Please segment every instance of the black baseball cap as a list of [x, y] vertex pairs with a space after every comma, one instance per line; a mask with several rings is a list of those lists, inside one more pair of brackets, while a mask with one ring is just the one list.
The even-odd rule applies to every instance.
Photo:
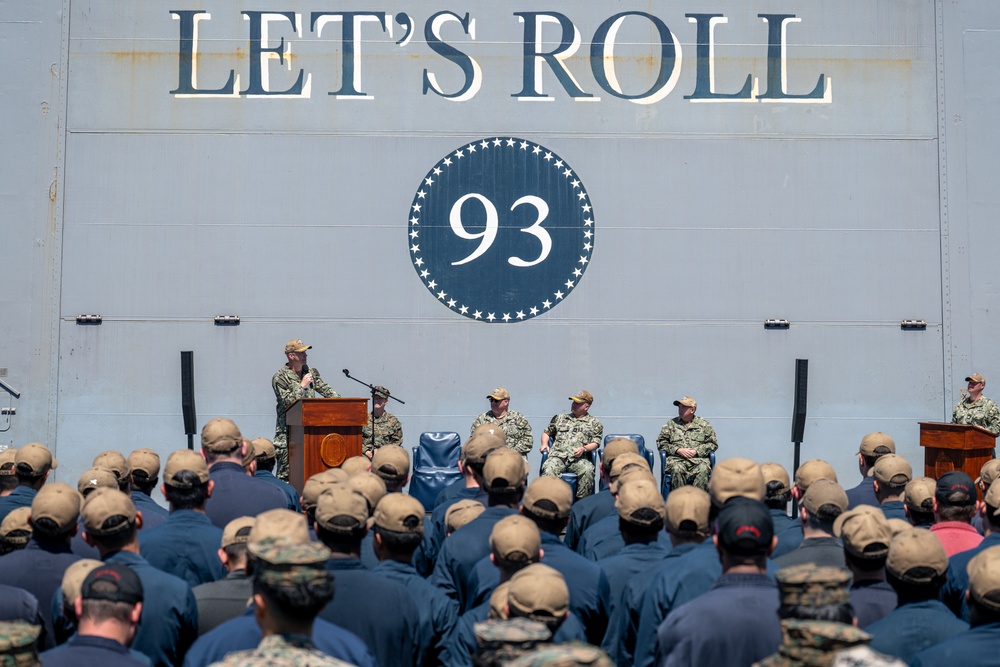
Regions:
[[968, 502], [961, 504], [974, 504], [978, 497], [976, 485], [970, 476], [961, 471], [951, 471], [941, 476], [938, 480], [935, 491], [935, 496], [939, 503], [947, 503], [950, 495], [954, 493], [965, 493], [969, 498]]
[[107, 563], [91, 571], [84, 580], [81, 589], [81, 597], [85, 599], [104, 600], [134, 604], [143, 601], [143, 587], [138, 575], [129, 567], [115, 563]]
[[731, 499], [720, 509], [717, 520], [717, 531], [719, 544], [725, 552], [741, 556], [753, 556], [766, 554], [770, 548], [774, 537], [774, 527], [773, 520], [767, 507], [762, 501], [738, 496]]

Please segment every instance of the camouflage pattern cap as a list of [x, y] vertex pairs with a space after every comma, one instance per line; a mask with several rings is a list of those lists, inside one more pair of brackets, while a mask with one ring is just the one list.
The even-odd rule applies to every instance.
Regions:
[[386, 530], [401, 533], [422, 535], [424, 531], [423, 526], [423, 521], [425, 510], [422, 503], [411, 495], [399, 493], [392, 493], [386, 495], [378, 502], [374, 512], [374, 525]]
[[307, 542], [312, 539], [304, 516], [287, 509], [273, 509], [260, 514], [255, 518], [253, 527], [248, 537], [248, 551], [252, 551], [252, 545], [259, 542], [263, 542], [269, 539], [284, 539], [296, 542]]
[[720, 510], [717, 521], [718, 542], [720, 547], [728, 553], [743, 556], [754, 556], [767, 555], [771, 551], [774, 535], [774, 523], [769, 511], [762, 501], [741, 497], [734, 497], [724, 504]]
[[842, 539], [846, 551], [859, 559], [880, 559], [888, 554], [889, 544], [892, 539], [892, 533], [884, 514], [880, 508], [867, 505], [861, 505], [844, 512], [835, 519], [833, 527], [834, 534]]
[[254, 569], [254, 578], [268, 584], [279, 586], [291, 586], [301, 584], [309, 584], [329, 581], [331, 575], [326, 568], [326, 563], [332, 553], [322, 543], [309, 541], [302, 543], [291, 540], [271, 538], [255, 544], [254, 553], [257, 563]]
[[977, 602], [993, 612], [1000, 612], [1000, 547], [996, 546], [985, 549], [978, 554], [967, 564], [967, 571], [969, 578], [969, 593]]
[[89, 572], [82, 582], [80, 596], [86, 600], [102, 600], [135, 604], [143, 600], [143, 586], [137, 574], [129, 567], [120, 563], [105, 563]]
[[[626, 465], [618, 476], [614, 480], [610, 482], [610, 490], [612, 494], [617, 494], [620, 487], [628, 481], [636, 479], [642, 479], [655, 480], [651, 471], [644, 460], [642, 465]], [[629, 455], [623, 455], [622, 458]]]
[[73, 562], [64, 572], [61, 584], [61, 590], [63, 598], [63, 604], [71, 608], [75, 600], [81, 596], [81, 588], [84, 580], [91, 571], [103, 565], [102, 561], [86, 558]]
[[127, 530], [135, 524], [136, 510], [129, 497], [118, 489], [98, 489], [88, 494], [81, 511], [85, 529], [89, 534], [100, 536], [110, 536], [118, 534]]
[[575, 403], [582, 403], [593, 404], [594, 400], [593, 396], [590, 392], [585, 390], [581, 390], [575, 395], [568, 397]]
[[609, 482], [614, 483], [618, 478], [627, 468], [634, 467], [640, 467], [649, 470], [649, 466], [647, 460], [638, 454], [637, 447], [635, 452], [628, 451], [617, 454], [613, 459], [608, 470]]
[[505, 448], [495, 449], [489, 453], [483, 466], [483, 474], [486, 484], [485, 492], [490, 493], [500, 493], [516, 491], [523, 486], [527, 478], [527, 465], [519, 453]]
[[220, 546], [223, 549], [236, 545], [248, 543], [256, 520], [254, 517], [244, 516], [229, 521], [223, 530]]
[[387, 493], [386, 484], [380, 476], [370, 472], [362, 472], [347, 479], [346, 487], [363, 496], [367, 502], [369, 513], [372, 513], [379, 503]]
[[623, 483], [620, 477], [615, 503], [615, 507], [620, 519], [631, 525], [643, 527], [656, 526], [662, 526], [666, 516], [665, 504], [659, 489], [653, 479], [637, 478], [631, 478]]
[[967, 382], [973, 381], [971, 382], [981, 383], [985, 385], [985, 377], [978, 373], [973, 373], [966, 377], [965, 380]]
[[31, 507], [21, 507], [10, 511], [0, 524], [0, 540], [7, 544], [20, 547], [26, 545], [30, 538], [32, 530], [29, 520], [31, 513]]
[[541, 476], [532, 481], [526, 488], [522, 502], [522, 506], [532, 514], [541, 518], [551, 520], [568, 518], [573, 505], [573, 492], [569, 484], [557, 477]]
[[127, 459], [127, 463], [130, 469], [134, 472], [142, 470], [150, 481], [154, 479], [159, 475], [161, 464], [160, 456], [154, 451], [148, 448], [140, 448], [131, 452]]
[[667, 497], [665, 505], [667, 531], [673, 534], [684, 533], [692, 533], [702, 536], [707, 536], [710, 530], [709, 519], [711, 504], [711, 498], [707, 492], [694, 486], [688, 485], [671, 491]]
[[113, 471], [100, 467], [92, 467], [83, 473], [79, 479], [77, 485], [77, 489], [80, 495], [85, 497], [90, 492], [98, 488], [103, 488], [118, 489], [118, 479]]
[[982, 483], [983, 486], [989, 487], [1000, 475], [1000, 459], [992, 459], [982, 466], [980, 476], [974, 481], [978, 484]]
[[0, 626], [0, 667], [25, 667], [38, 665], [36, 644], [43, 626], [32, 625], [23, 621], [1, 621]]
[[14, 448], [8, 448], [0, 453], [0, 476], [11, 476], [15, 475], [15, 462], [17, 450]]
[[880, 447], [884, 447], [888, 449], [890, 453], [896, 453], [896, 447], [893, 438], [887, 434], [880, 432], [875, 432], [867, 434], [863, 437], [859, 446], [859, 452], [864, 455], [870, 457], [881, 456], [876, 450]]
[[709, 483], [709, 491], [714, 505], [720, 507], [733, 497], [740, 496], [758, 500], [764, 500], [766, 489], [764, 479], [759, 465], [751, 460], [743, 458], [731, 458], [717, 464], [712, 473]]
[[850, 602], [849, 587], [852, 575], [845, 569], [838, 567], [821, 567], [814, 564], [805, 564], [787, 567], [778, 571], [775, 575], [778, 584], [781, 603], [787, 605], [819, 606], [845, 604]]
[[303, 343], [301, 339], [291, 339], [286, 344], [284, 350], [285, 354], [303, 352], [311, 348], [312, 346]]
[[804, 492], [818, 479], [826, 479], [837, 482], [837, 476], [832, 466], [827, 462], [821, 459], [812, 459], [801, 464], [794, 474], [794, 485]]
[[681, 406], [693, 408], [697, 409], [697, 402], [693, 397], [685, 396], [680, 399], [674, 400], [672, 405], [679, 407]]
[[371, 463], [371, 471], [386, 481], [395, 482], [409, 475], [410, 469], [409, 455], [403, 447], [392, 445], [386, 445], [375, 450]]
[[525, 651], [551, 638], [551, 632], [544, 623], [524, 618], [517, 618], [500, 621], [488, 621], [475, 624], [474, 631], [479, 651], [482, 652], [500, 649], [518, 649]]
[[874, 478], [882, 484], [895, 489], [904, 488], [913, 478], [912, 466], [901, 456], [894, 454], [886, 454], [879, 458], [872, 469]]
[[367, 457], [360, 455], [357, 456], [349, 457], [340, 465], [340, 470], [342, 470], [350, 476], [363, 472], [368, 472], [371, 465], [370, 461]]
[[93, 460], [92, 466], [104, 468], [112, 471], [118, 480], [124, 479], [132, 472], [126, 458], [121, 452], [114, 450], [108, 450], [98, 454]]
[[811, 513], [815, 515], [824, 505], [833, 505], [843, 512], [847, 510], [849, 503], [845, 490], [837, 482], [827, 479], [817, 479], [806, 491], [802, 498], [802, 506]]
[[775, 495], [779, 495], [790, 490], [791, 486], [790, 476], [781, 464], [772, 462], [760, 463], [761, 472], [765, 482], [765, 486], [774, 481], [780, 482], [782, 487], [774, 492]]
[[351, 479], [347, 473], [341, 469], [331, 469], [311, 476], [305, 483], [301, 496], [301, 506], [307, 511], [315, 508], [322, 493], [326, 489], [336, 485], [346, 485], [349, 479]]
[[507, 667], [615, 667], [615, 664], [603, 650], [595, 646], [578, 642], [559, 644], [544, 644], [507, 663]]
[[240, 446], [244, 440], [238, 427], [232, 420], [225, 418], [215, 418], [206, 423], [201, 432], [201, 445], [203, 449], [216, 453], [227, 453]]
[[324, 529], [336, 534], [352, 534], [360, 528], [366, 526], [369, 517], [368, 504], [365, 498], [358, 493], [341, 486], [334, 486], [322, 492], [317, 505], [315, 515], [317, 523]]
[[75, 526], [79, 518], [81, 503], [80, 495], [68, 485], [63, 483], [51, 483], [43, 486], [36, 494], [31, 505], [31, 519], [34, 524], [43, 519], [48, 519], [55, 523], [58, 532], [62, 533]]
[[492, 551], [497, 557], [505, 561], [511, 561], [514, 556], [520, 555], [523, 559], [533, 562], [538, 562], [540, 558], [541, 540], [540, 531], [534, 522], [529, 519], [519, 515], [512, 515], [503, 518], [495, 524], [489, 538], [489, 544]]
[[375, 396], [387, 399], [389, 398], [390, 394], [389, 390], [383, 386], [379, 385], [373, 386], [373, 392]]
[[501, 401], [505, 399], [509, 399], [510, 397], [508, 390], [502, 387], [497, 387], [490, 392], [487, 396], [488, 399], [494, 399], [498, 401]]
[[[502, 447], [506, 445], [506, 432], [498, 425], [491, 422], [485, 422], [474, 428], [469, 439], [462, 448], [462, 460], [466, 462], [469, 458], [466, 454], [466, 448], [477, 436], [484, 435], [498, 439]], [[490, 449], [485, 449], [477, 458], [473, 456], [472, 460], [481, 464], [485, 458], [486, 452]], [[486, 446], [486, 442], [480, 442], [477, 446], [480, 450]]]
[[936, 482], [933, 478], [927, 477], [922, 477], [911, 480], [904, 489], [904, 501], [907, 506], [922, 511], [932, 511], [932, 505], [924, 506], [925, 501], [932, 501], [935, 494]]
[[164, 470], [163, 483], [168, 486], [178, 488], [190, 488], [194, 487], [194, 482], [184, 482], [177, 479], [177, 475], [185, 470], [195, 474], [199, 484], [204, 484], [209, 481], [209, 472], [205, 458], [200, 454], [192, 450], [183, 449], [172, 452], [168, 458]]
[[445, 513], [445, 523], [447, 532], [452, 533], [467, 524], [485, 511], [485, 506], [480, 502], [470, 499], [463, 499], [449, 506]]
[[564, 618], [569, 609], [569, 591], [563, 575], [555, 569], [540, 563], [536, 563], [517, 571], [510, 580], [510, 586], [508, 590], [508, 607], [511, 616], [524, 616], [541, 621]]
[[630, 453], [638, 455], [638, 446], [636, 442], [626, 437], [616, 437], [609, 441], [602, 451], [602, 462], [605, 470], [610, 471], [614, 461], [619, 455], [626, 453]]
[[253, 454], [256, 459], [263, 460], [267, 460], [276, 458], [276, 451], [272, 441], [266, 438], [255, 438], [251, 443], [253, 450]]
[[930, 568], [937, 577], [943, 575], [948, 569], [949, 561], [946, 553], [939, 539], [928, 529], [910, 527], [909, 529], [894, 536], [889, 543], [886, 570], [900, 580], [912, 583], [929, 583], [933, 577], [915, 568]]
[[58, 463], [46, 446], [40, 443], [29, 443], [16, 450], [15, 459], [16, 470], [27, 476], [40, 476], [50, 469], [58, 468]]

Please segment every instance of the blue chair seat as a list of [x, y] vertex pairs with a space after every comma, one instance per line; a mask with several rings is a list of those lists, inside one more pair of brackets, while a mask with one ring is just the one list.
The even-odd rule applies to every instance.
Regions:
[[412, 447], [412, 470], [408, 493], [420, 501], [427, 512], [432, 512], [437, 495], [446, 487], [463, 477], [458, 467], [462, 443], [459, 434], [454, 432], [426, 432], [421, 434], [418, 447]]

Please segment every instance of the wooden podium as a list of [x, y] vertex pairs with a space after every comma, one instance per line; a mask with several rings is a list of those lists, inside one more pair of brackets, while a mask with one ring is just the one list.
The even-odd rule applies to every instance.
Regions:
[[363, 454], [361, 428], [367, 423], [368, 409], [368, 400], [364, 398], [311, 398], [297, 400], [286, 412], [288, 437], [289, 481], [301, 493], [305, 481], [312, 475], [330, 468], [338, 467], [349, 457]]
[[924, 475], [935, 479], [952, 470], [961, 470], [974, 479], [979, 477], [982, 466], [993, 457], [993, 450], [997, 436], [989, 431], [977, 426], [946, 423], [920, 422], [920, 446], [925, 448], [925, 464]]

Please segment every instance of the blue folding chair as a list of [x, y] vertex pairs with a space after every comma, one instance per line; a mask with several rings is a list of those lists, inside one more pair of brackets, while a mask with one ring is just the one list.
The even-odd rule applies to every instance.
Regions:
[[[660, 449], [660, 464], [663, 471], [661, 482], [661, 493], [665, 501], [670, 491], [672, 475], [665, 470], [666, 453]], [[716, 455], [714, 451], [709, 453], [710, 468], [714, 469], [716, 462]]]
[[418, 447], [412, 447], [412, 470], [408, 493], [419, 500], [428, 512], [432, 512], [437, 495], [446, 487], [463, 477], [457, 465], [461, 455], [462, 442], [458, 432], [426, 432], [421, 434]]
[[[646, 459], [655, 477], [654, 464], [654, 456], [652, 452], [645, 447], [644, 437], [640, 434], [609, 434], [604, 437], [602, 445], [599, 451], [598, 461], [603, 460], [603, 450], [611, 440], [621, 437], [629, 439], [637, 443], [639, 454]], [[608, 489], [608, 485], [605, 479], [599, 476], [600, 480], [600, 490]]]

